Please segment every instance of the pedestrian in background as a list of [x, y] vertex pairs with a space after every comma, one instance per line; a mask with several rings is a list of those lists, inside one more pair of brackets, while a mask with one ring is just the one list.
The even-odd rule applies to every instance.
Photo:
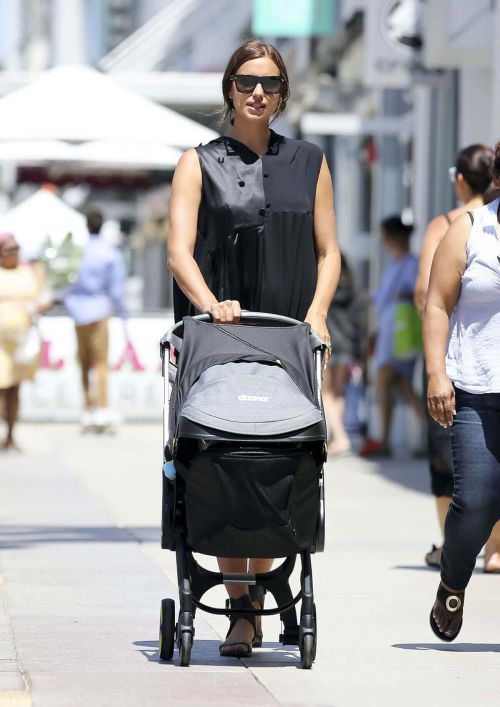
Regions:
[[40, 348], [40, 338], [36, 326], [36, 316], [51, 306], [48, 301], [42, 303], [40, 278], [31, 265], [21, 263], [19, 257], [20, 248], [12, 233], [0, 234], [0, 411], [6, 422], [6, 436], [0, 447], [6, 450], [17, 448], [14, 436], [14, 430], [19, 414], [19, 396], [21, 383], [26, 380], [32, 380], [39, 364]]
[[116, 415], [108, 406], [108, 353], [109, 345], [108, 322], [113, 313], [126, 320], [127, 314], [124, 299], [125, 271], [123, 259], [119, 251], [101, 238], [100, 233], [103, 223], [103, 215], [97, 208], [89, 208], [86, 214], [89, 238], [84, 248], [76, 282], [65, 291], [64, 304], [75, 325], [79, 361], [81, 366], [81, 374], [84, 402], [84, 409], [81, 420], [83, 430], [91, 430], [102, 431], [113, 426], [116, 420]]
[[377, 393], [381, 425], [381, 440], [367, 439], [360, 451], [361, 456], [391, 456], [390, 441], [391, 425], [394, 406], [394, 396], [396, 392], [412, 407], [420, 419], [425, 420], [424, 407], [421, 400], [414, 391], [413, 380], [416, 361], [421, 345], [418, 317], [413, 301], [418, 265], [418, 260], [410, 251], [410, 241], [412, 227], [403, 223], [399, 215], [394, 215], [384, 219], [381, 223], [381, 233], [384, 245], [389, 255], [389, 260], [382, 273], [380, 289], [372, 296], [376, 314], [376, 329], [374, 355], [377, 372]]
[[[336, 241], [332, 180], [323, 152], [314, 144], [281, 136], [270, 129], [270, 122], [284, 112], [290, 91], [286, 66], [276, 48], [259, 40], [250, 40], [235, 50], [228, 63], [223, 78], [224, 116], [229, 119], [230, 133], [184, 154], [179, 161], [173, 180], [169, 230], [169, 266], [174, 276], [174, 304], [176, 321], [200, 311], [210, 313], [215, 322], [237, 323], [242, 309], [273, 313], [308, 322], [329, 346], [327, 314], [339, 278], [340, 258]], [[226, 640], [220, 647], [220, 655], [246, 657], [263, 642], [260, 624], [251, 613], [248, 618], [232, 617]], [[263, 607], [263, 593], [244, 584], [228, 584], [231, 608], [250, 610]], [[272, 566], [272, 558], [217, 558], [223, 573], [268, 572]]]
[[[441, 580], [430, 616], [431, 627], [435, 634], [444, 641], [452, 641], [458, 634], [462, 625], [465, 590], [471, 577], [478, 554], [500, 518], [500, 352], [500, 197], [455, 219], [439, 246], [434, 257], [424, 318], [424, 334], [425, 356], [428, 378], [428, 404], [431, 415], [442, 426], [451, 428], [454, 475], [452, 503], [447, 514], [441, 565]], [[493, 170], [496, 185], [500, 185], [500, 142], [496, 146]]]
[[341, 269], [339, 281], [335, 296], [329, 309], [327, 320], [328, 330], [335, 344], [327, 369], [324, 374], [322, 395], [329, 436], [328, 453], [339, 456], [351, 453], [351, 442], [344, 425], [345, 403], [345, 388], [349, 380], [350, 368], [354, 362], [360, 360], [361, 350], [360, 317], [360, 307], [354, 282], [353, 274], [345, 257], [341, 252]]
[[[458, 153], [455, 164], [449, 171], [450, 179], [453, 183], [456, 197], [462, 205], [446, 213], [436, 217], [430, 222], [424, 237], [420, 258], [419, 269], [415, 291], [415, 303], [422, 316], [425, 308], [432, 261], [437, 248], [452, 222], [458, 217], [487, 203], [491, 192], [491, 172], [495, 153], [490, 147], [480, 144], [474, 144], [465, 148]], [[428, 413], [428, 433], [429, 467], [431, 482], [431, 491], [435, 497], [439, 522], [443, 535], [445, 519], [450, 505], [453, 489], [453, 468], [449, 428], [440, 426]], [[485, 548], [485, 571], [500, 568], [500, 526], [496, 526]], [[440, 567], [442, 548], [434, 545], [424, 558], [429, 566]], [[424, 395], [427, 396], [427, 382], [424, 370]]]

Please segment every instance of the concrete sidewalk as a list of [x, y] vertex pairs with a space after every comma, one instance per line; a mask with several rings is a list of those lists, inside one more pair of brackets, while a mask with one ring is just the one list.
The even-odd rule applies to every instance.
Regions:
[[[0, 625], [0, 666], [13, 682], [0, 682], [0, 707], [10, 704], [3, 695], [12, 691], [26, 699], [29, 685], [34, 707], [118, 707], [160, 705], [267, 705], [334, 707], [440, 704], [467, 707], [473, 703], [496, 704], [500, 701], [497, 655], [500, 645], [492, 642], [500, 625], [500, 578], [477, 571], [468, 591], [463, 631], [456, 644], [440, 644], [428, 628], [428, 617], [439, 575], [423, 565], [423, 554], [439, 537], [424, 462], [394, 461], [381, 466], [352, 458], [330, 463], [327, 472], [327, 551], [313, 559], [319, 630], [317, 661], [311, 671], [300, 671], [298, 651], [278, 645], [279, 621], [273, 617], [264, 623], [264, 646], [249, 660], [219, 659], [217, 646], [227, 629], [227, 620], [198, 612], [191, 668], [158, 662], [158, 615], [162, 596], [176, 597], [174, 554], [159, 549], [161, 425], [125, 426], [116, 437], [82, 436], [74, 425], [24, 425], [18, 435], [25, 453], [0, 456], [0, 492], [2, 500], [0, 535], [5, 620]], [[224, 601], [223, 590], [216, 589], [207, 597], [215, 603]]]

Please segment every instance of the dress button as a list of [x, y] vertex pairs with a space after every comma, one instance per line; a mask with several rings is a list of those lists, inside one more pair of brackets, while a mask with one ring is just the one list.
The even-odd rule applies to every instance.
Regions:
[[245, 181], [241, 180], [238, 183], [240, 187], [244, 187], [245, 185]]
[[259, 211], [259, 214], [260, 216], [264, 216], [266, 212], [265, 213], [265, 209], [261, 208]]
[[266, 178], [270, 176], [268, 175], [270, 174], [266, 173], [263, 175], [265, 179]]
[[221, 165], [224, 161], [224, 157], [223, 156], [219, 156], [218, 159], [218, 161]]

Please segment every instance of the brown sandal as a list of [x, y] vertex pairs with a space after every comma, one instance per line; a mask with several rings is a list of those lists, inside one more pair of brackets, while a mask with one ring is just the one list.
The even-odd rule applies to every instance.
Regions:
[[[254, 635], [250, 642], [244, 641], [228, 642], [226, 641], [219, 646], [219, 655], [226, 657], [232, 657], [239, 658], [250, 657], [252, 654], [252, 647], [256, 629], [255, 615], [251, 614], [239, 615], [233, 615], [229, 614], [230, 626], [226, 638], [227, 639], [232, 631], [237, 621], [241, 619], [248, 621], [252, 626], [254, 630]], [[230, 607], [235, 610], [248, 609], [253, 611], [254, 608], [250, 599], [250, 595], [247, 594], [235, 599], [230, 599]]]

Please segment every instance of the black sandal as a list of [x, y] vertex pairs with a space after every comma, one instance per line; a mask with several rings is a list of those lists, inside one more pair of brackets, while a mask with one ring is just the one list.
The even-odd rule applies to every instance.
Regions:
[[[450, 592], [440, 583], [437, 593], [436, 600], [430, 613], [430, 626], [435, 635], [441, 640], [447, 642], [453, 641], [458, 635], [461, 629], [463, 621], [464, 591]], [[437, 605], [446, 612], [449, 621], [445, 631], [441, 631], [438, 626], [433, 614]], [[452, 633], [449, 630], [453, 623], [456, 625], [459, 618], [459, 624], [457, 630]]]
[[[264, 603], [266, 590], [262, 587], [257, 585], [252, 585], [249, 589], [249, 595], [252, 602], [258, 604], [259, 609], [264, 609]], [[255, 616], [255, 635], [252, 644], [253, 648], [261, 648], [263, 639], [262, 624], [262, 616]]]
[[442, 546], [438, 547], [433, 544], [431, 549], [425, 556], [425, 561], [428, 566], [435, 568], [440, 569], [441, 565], [442, 550]]
[[[252, 647], [256, 629], [255, 614], [235, 615], [229, 615], [230, 625], [226, 638], [227, 639], [233, 629], [236, 622], [241, 619], [248, 621], [252, 626], [254, 630], [254, 636], [250, 642], [244, 641], [238, 641], [229, 643], [225, 642], [219, 645], [219, 655], [226, 657], [232, 657], [239, 658], [250, 657], [252, 654]], [[251, 602], [249, 593], [238, 598], [229, 600], [231, 608], [237, 610], [246, 609], [253, 610], [254, 608]], [[227, 653], [222, 651], [228, 648], [231, 649], [236, 647], [242, 647], [242, 650], [234, 650]]]

